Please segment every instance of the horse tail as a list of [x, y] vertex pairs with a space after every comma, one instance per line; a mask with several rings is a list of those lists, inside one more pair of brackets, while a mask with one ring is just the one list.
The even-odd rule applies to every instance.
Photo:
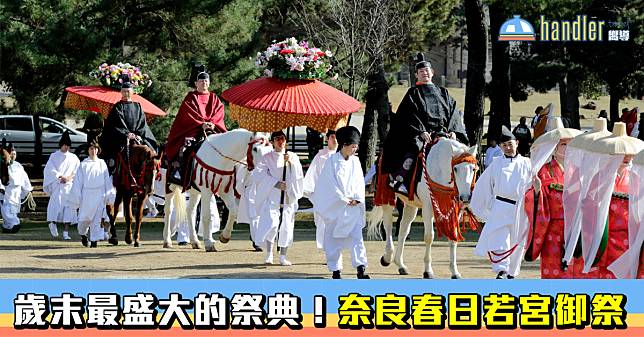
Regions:
[[188, 217], [187, 216], [187, 210], [186, 201], [184, 196], [182, 192], [182, 187], [174, 184], [170, 184], [171, 196], [172, 204], [174, 205], [175, 219], [175, 224], [183, 223], [187, 221]]
[[381, 236], [380, 226], [383, 221], [384, 213], [382, 206], [374, 206], [368, 218], [367, 237], [370, 238], [382, 239]]

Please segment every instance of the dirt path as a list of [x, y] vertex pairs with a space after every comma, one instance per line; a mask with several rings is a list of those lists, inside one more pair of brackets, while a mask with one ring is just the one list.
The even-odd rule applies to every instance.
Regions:
[[[25, 223], [22, 231], [16, 235], [0, 234], [0, 253], [3, 257], [0, 263], [0, 278], [328, 278], [330, 274], [326, 268], [324, 253], [315, 247], [314, 230], [309, 224], [296, 224], [295, 245], [289, 251], [289, 259], [295, 264], [289, 267], [262, 265], [264, 253], [253, 252], [249, 239], [248, 228], [238, 228], [233, 234], [233, 239], [226, 245], [217, 242], [218, 253], [207, 253], [203, 250], [193, 250], [187, 246], [176, 246], [171, 250], [161, 248], [161, 224], [157, 222], [147, 222], [143, 233], [144, 247], [136, 248], [123, 244], [112, 246], [100, 241], [98, 249], [90, 249], [81, 246], [76, 232], [72, 230], [73, 241], [52, 240], [44, 223]], [[419, 240], [422, 236], [422, 226], [414, 224], [405, 250], [405, 262], [411, 274], [407, 276], [399, 276], [395, 265], [381, 267], [379, 261], [385, 245], [380, 241], [366, 241], [369, 264], [368, 273], [374, 278], [384, 279], [397, 278], [421, 278], [423, 271], [424, 244]], [[487, 259], [473, 256], [474, 242], [470, 240], [459, 245], [457, 252], [458, 266], [464, 278], [494, 278]], [[446, 241], [442, 240], [435, 243], [432, 252], [434, 272], [437, 278], [449, 278], [449, 248]], [[538, 263], [523, 263], [521, 278], [539, 278]], [[351, 268], [349, 254], [344, 252], [345, 278], [355, 278], [355, 272]], [[119, 233], [122, 240], [122, 228]]]

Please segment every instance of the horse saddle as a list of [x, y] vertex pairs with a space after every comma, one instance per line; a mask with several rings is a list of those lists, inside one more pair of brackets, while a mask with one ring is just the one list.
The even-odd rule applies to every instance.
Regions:
[[[423, 173], [423, 163], [419, 159], [422, 157], [426, 158], [432, 146], [436, 143], [438, 139], [445, 137], [447, 134], [440, 132], [433, 132], [431, 138], [435, 140], [425, 147], [423, 141], [417, 142], [418, 150], [412, 158], [411, 157], [412, 162], [409, 170], [407, 170], [403, 181], [403, 185], [406, 186], [408, 193], [402, 193], [399, 189], [394, 192], [409, 199], [409, 202], [413, 202], [415, 198], [415, 192], [417, 189], [418, 183], [421, 181]], [[421, 156], [423, 150], [425, 156]], [[392, 178], [390, 174], [390, 179]]]

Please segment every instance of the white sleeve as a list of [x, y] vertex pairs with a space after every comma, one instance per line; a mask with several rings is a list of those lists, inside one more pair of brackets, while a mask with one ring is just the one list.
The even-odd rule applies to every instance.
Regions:
[[482, 173], [476, 184], [472, 194], [472, 198], [470, 203], [470, 207], [474, 214], [480, 219], [484, 221], [488, 218], [490, 209], [494, 198], [494, 189], [493, 172], [496, 166], [494, 161], [491, 166]]
[[371, 183], [373, 179], [376, 174], [376, 166], [374, 162], [370, 168], [366, 175], [364, 177], [364, 184], [367, 185]]

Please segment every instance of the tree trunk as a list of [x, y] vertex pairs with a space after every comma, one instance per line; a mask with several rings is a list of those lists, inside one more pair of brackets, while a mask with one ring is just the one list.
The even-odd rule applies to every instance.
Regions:
[[33, 116], [34, 128], [34, 152], [35, 156], [34, 158], [33, 167], [34, 171], [38, 172], [42, 171], [43, 157], [42, 159], [43, 154], [42, 149], [43, 151], [42, 144], [42, 131], [40, 125], [40, 117], [39, 112]]
[[511, 111], [510, 104], [510, 62], [508, 50], [508, 42], [498, 41], [498, 35], [501, 25], [508, 18], [501, 6], [495, 3], [489, 7], [491, 40], [492, 42], [492, 68], [491, 72], [492, 76], [491, 86], [489, 95], [491, 102], [488, 132], [488, 140], [491, 137], [498, 139], [501, 133], [501, 126], [504, 125], [511, 129], [510, 116]]
[[619, 112], [619, 102], [621, 97], [620, 93], [618, 89], [616, 89], [617, 85], [613, 85], [609, 84], [609, 89], [610, 101], [609, 105], [610, 109], [609, 112], [610, 120], [611, 124], [618, 122], [620, 117]]
[[385, 76], [383, 61], [380, 58], [374, 66], [373, 71], [369, 74], [367, 92], [365, 96], [366, 100], [365, 114], [364, 118], [360, 143], [359, 156], [363, 170], [366, 172], [375, 161], [375, 156], [378, 143], [378, 116], [388, 113], [389, 109], [388, 94], [388, 87]]
[[566, 108], [566, 104], [567, 98], [566, 100], [568, 89], [568, 88], [566, 76], [564, 73], [563, 77], [559, 78], [558, 82], [559, 92], [559, 102], [560, 116], [564, 118]]
[[579, 78], [573, 72], [568, 72], [567, 77], [567, 83], [566, 100], [565, 109], [562, 109], [562, 117], [567, 118], [570, 123], [569, 127], [573, 128], [580, 129], [579, 110]]
[[470, 144], [480, 144], [483, 130], [485, 87], [485, 69], [487, 61], [487, 27], [485, 19], [485, 14], [480, 0], [465, 0], [465, 14], [466, 18], [468, 42], [468, 54], [467, 77], [465, 99], [465, 111], [464, 120]]

